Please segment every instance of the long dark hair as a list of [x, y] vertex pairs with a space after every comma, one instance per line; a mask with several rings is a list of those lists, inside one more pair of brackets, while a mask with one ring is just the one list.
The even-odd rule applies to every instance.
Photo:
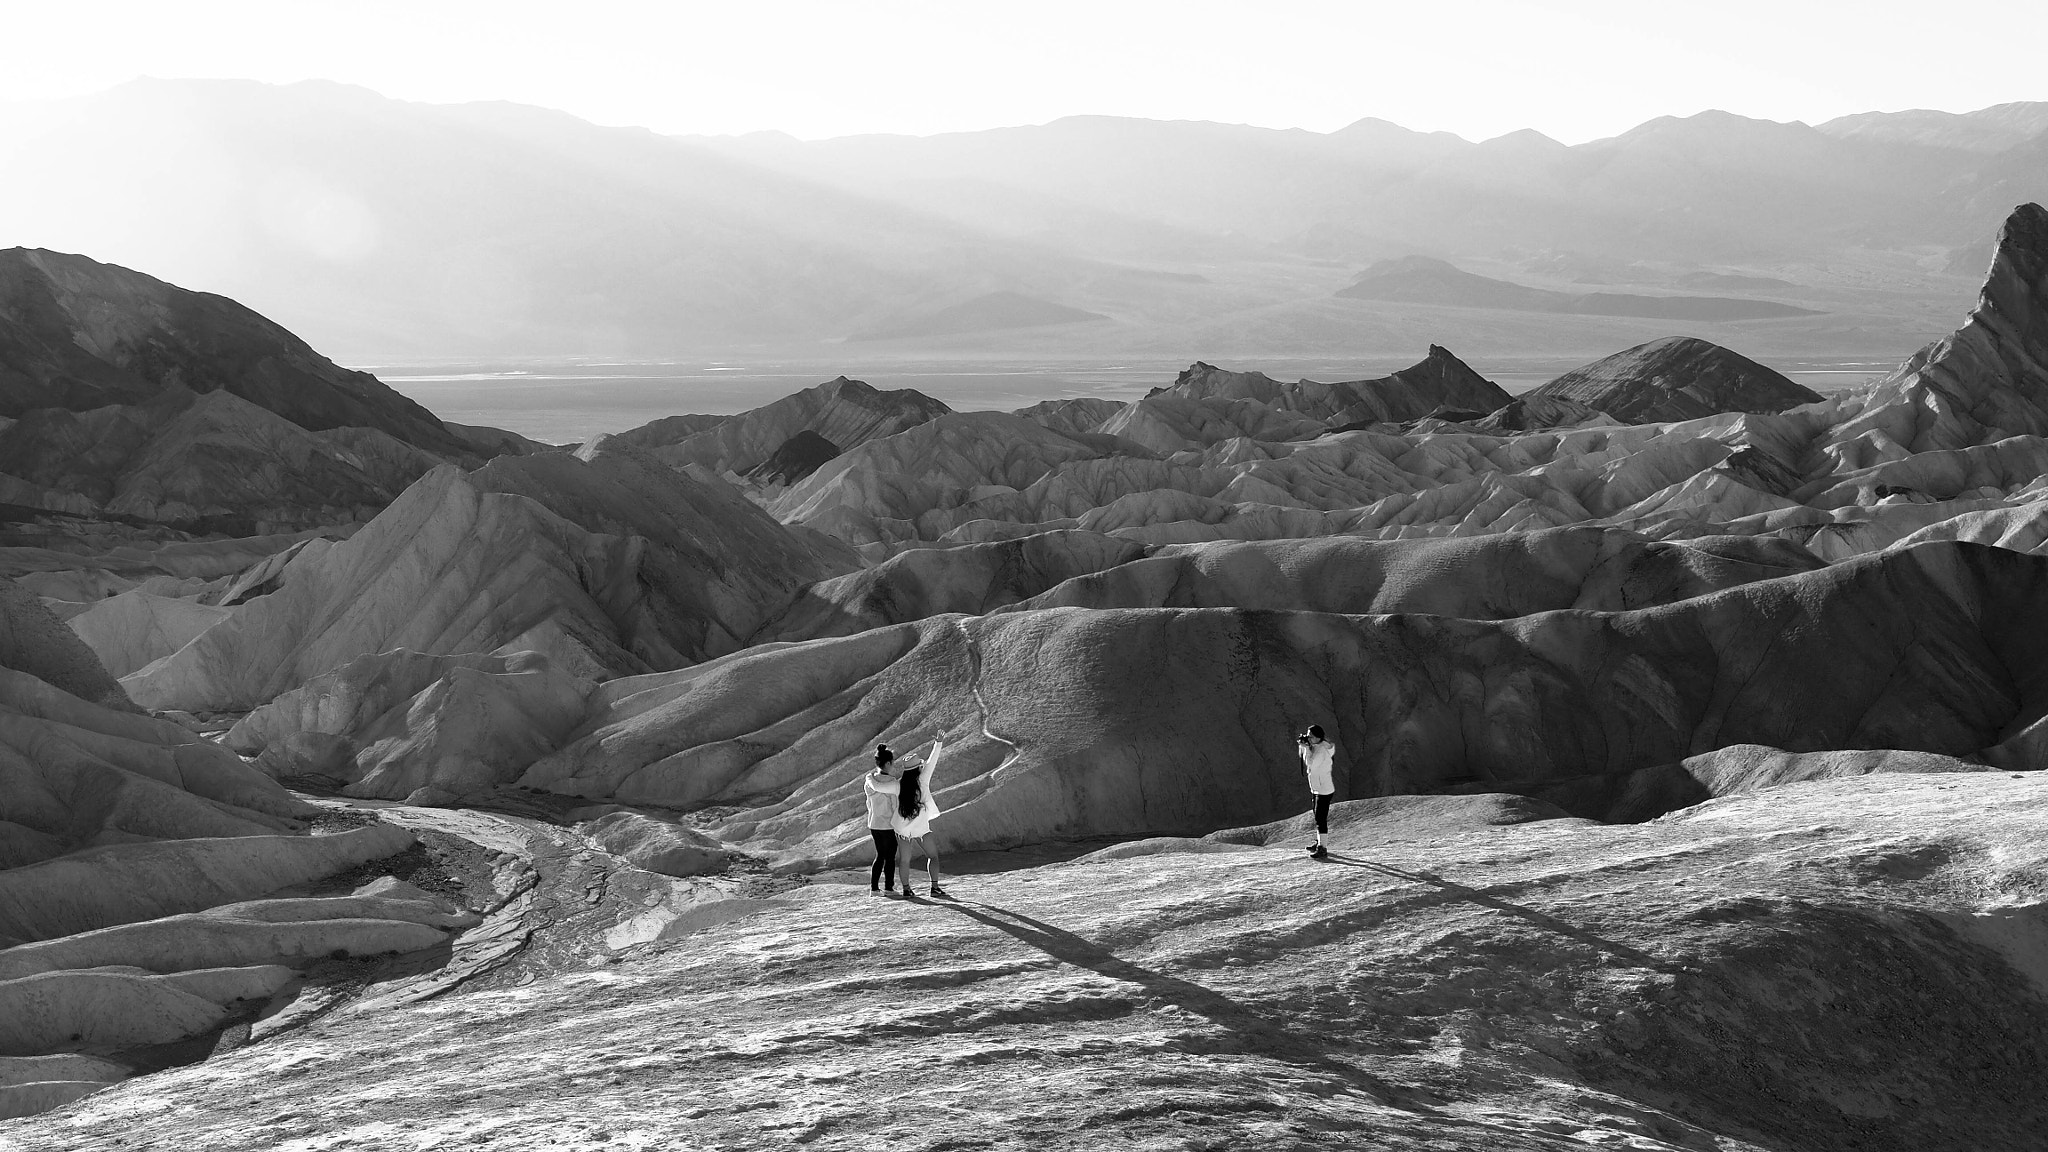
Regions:
[[921, 767], [913, 767], [905, 770], [900, 777], [898, 809], [902, 818], [906, 820], [914, 820], [921, 806]]

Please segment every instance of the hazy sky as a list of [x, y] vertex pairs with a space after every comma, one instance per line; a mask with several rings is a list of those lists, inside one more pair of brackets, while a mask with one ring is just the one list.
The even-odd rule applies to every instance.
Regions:
[[1366, 115], [1478, 139], [1529, 126], [1571, 143], [1613, 134], [1651, 117], [1717, 107], [1752, 116], [1814, 122], [1852, 111], [1929, 107], [1958, 111], [2048, 95], [2038, 52], [2048, 35], [2045, 0], [1420, 0], [1260, 0], [1254, 4], [1196, 0], [722, 0], [718, 3], [318, 0], [0, 0], [0, 100], [85, 94], [137, 76], [349, 81], [397, 98], [441, 102], [502, 99], [562, 109], [601, 123], [640, 125], [671, 133], [735, 133], [775, 127], [808, 138], [866, 132], [928, 133], [1047, 121], [1067, 114], [1098, 113], [1331, 130]]

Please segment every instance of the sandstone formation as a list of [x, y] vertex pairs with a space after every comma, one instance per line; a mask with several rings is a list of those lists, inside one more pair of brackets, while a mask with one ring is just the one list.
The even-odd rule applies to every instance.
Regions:
[[718, 840], [677, 824], [652, 819], [630, 812], [618, 812], [601, 817], [584, 826], [583, 831], [598, 847], [646, 870], [672, 876], [686, 877], [723, 871], [733, 856]]
[[0, 579], [0, 667], [20, 671], [72, 696], [110, 708], [133, 712], [135, 707], [89, 647], [29, 591], [13, 581]]
[[[0, 605], [0, 1058], [0, 1116], [22, 1116], [61, 1106], [153, 1063], [130, 1064], [120, 1054], [202, 1038], [252, 1014], [298, 977], [294, 969], [334, 956], [416, 951], [444, 943], [452, 931], [478, 922], [418, 891], [374, 883], [347, 900], [263, 900], [257, 898], [392, 856], [414, 844], [413, 834], [383, 823], [308, 835], [308, 820], [321, 814], [228, 751], [165, 719], [136, 715], [81, 640], [10, 583]], [[113, 1062], [61, 1056], [81, 1051]]]
[[926, 511], [952, 506], [1005, 489], [1021, 489], [1037, 481], [1058, 464], [1109, 455], [1106, 444], [1058, 432], [1017, 416], [985, 412], [948, 414], [922, 420], [909, 430], [853, 446], [777, 498], [771, 509], [780, 520], [822, 529], [857, 545], [885, 537], [888, 526], [874, 522], [877, 517], [910, 521]]
[[1838, 401], [1832, 429], [1813, 449], [1839, 467], [1860, 467], [1906, 454], [1990, 444], [2014, 436], [2048, 436], [2048, 209], [2029, 203], [2015, 208], [2003, 225], [1977, 306], [1961, 329], [1918, 352], [1890, 376], [1858, 396]]
[[811, 431], [843, 451], [924, 423], [950, 411], [943, 403], [911, 390], [882, 391], [843, 376], [739, 416], [719, 419], [715, 424], [666, 443], [656, 439], [692, 427], [664, 421], [622, 434], [624, 439], [674, 467], [697, 463], [716, 472], [746, 473], [759, 466], [799, 432]]
[[1689, 337], [1669, 337], [1631, 348], [1559, 376], [1534, 390], [1531, 396], [1580, 404], [1631, 424], [1686, 420], [1726, 412], [1773, 413], [1820, 400], [1824, 397], [1745, 357], [1707, 341]]
[[1056, 431], [1069, 433], [1090, 432], [1098, 428], [1124, 406], [1120, 402], [1090, 397], [1080, 397], [1071, 399], [1049, 400], [1017, 410], [1012, 414], [1042, 423]]
[[133, 589], [98, 601], [66, 622], [91, 649], [112, 676], [126, 676], [174, 652], [231, 614], [231, 609], [186, 598], [156, 596]]
[[1098, 430], [1163, 454], [1189, 449], [1202, 449], [1218, 443], [1244, 438], [1259, 441], [1284, 441], [1314, 438], [1326, 429], [1321, 422], [1247, 398], [1191, 397], [1167, 391], [1130, 404], [1104, 422]]
[[945, 548], [912, 549], [864, 570], [814, 584], [804, 590], [789, 607], [754, 634], [751, 644], [845, 635], [946, 613], [982, 614], [1034, 597], [1083, 574], [1117, 568], [1146, 554], [1144, 546], [1093, 533], [1069, 530], [1049, 532], [1017, 539]]
[[732, 419], [730, 415], [681, 414], [660, 418], [635, 428], [618, 433], [615, 438], [620, 442], [634, 448], [645, 450], [671, 445]]
[[501, 458], [470, 476], [448, 465], [431, 472], [351, 539], [289, 562], [277, 591], [253, 600], [170, 657], [128, 678], [129, 689], [145, 707], [219, 711], [250, 709], [361, 656], [402, 648], [431, 653], [543, 652], [570, 675], [600, 678], [672, 667], [737, 646], [742, 638], [805, 584], [831, 573], [808, 547], [729, 489], [703, 484], [600, 441], [578, 452]]
[[1751, 582], [1822, 568], [1824, 563], [1795, 544], [1741, 537], [1700, 538], [1683, 544], [1656, 542], [1619, 530], [1583, 526], [1464, 538], [1380, 541], [1352, 537], [1166, 546], [1144, 557], [1076, 576], [1017, 605], [1021, 608], [1235, 608], [1364, 614], [1415, 612], [1475, 619], [1503, 619], [1562, 609], [1614, 611], [1668, 604]]
[[1995, 771], [1985, 764], [1933, 753], [1890, 749], [1849, 749], [1792, 753], [1771, 747], [1743, 744], [1718, 749], [1674, 763], [1618, 774], [1589, 776], [1567, 781], [1533, 783], [1527, 791], [1575, 814], [1608, 822], [1640, 822], [1714, 798], [1801, 782], [1880, 773], [1938, 773]]
[[524, 495], [586, 530], [629, 540], [641, 585], [638, 602], [622, 606], [622, 625], [636, 653], [651, 667], [666, 667], [735, 649], [770, 612], [781, 607], [804, 585], [854, 565], [849, 554], [823, 555], [806, 540], [791, 533], [723, 483], [663, 468], [646, 456], [600, 437], [574, 453], [499, 459], [473, 473], [475, 483], [486, 490]]
[[1424, 360], [1387, 378], [1323, 384], [1305, 379], [1293, 385], [1280, 384], [1259, 373], [1230, 373], [1199, 362], [1179, 375], [1170, 391], [1191, 398], [1251, 399], [1335, 425], [1369, 422], [1399, 423], [1418, 419], [1441, 409], [1482, 414], [1508, 403], [1511, 397], [1442, 347], [1431, 345]]
[[[599, 690], [581, 732], [526, 773], [523, 783], [569, 794], [669, 806], [738, 805], [719, 834], [756, 850], [835, 860], [861, 849], [859, 777], [876, 739], [905, 750], [942, 737], [950, 744], [938, 793], [952, 844], [988, 848], [1065, 838], [1203, 831], [1295, 810], [1301, 804], [1289, 733], [1314, 721], [1338, 743], [1340, 792], [1380, 796], [1485, 781], [1538, 782], [1633, 771], [1744, 743], [1788, 751], [1896, 747], [2021, 766], [2038, 763], [2048, 697], [2019, 654], [2035, 641], [2022, 608], [2048, 578], [2039, 558], [1967, 544], [1929, 544], [1631, 611], [1539, 613], [1502, 620], [1241, 610], [1042, 610], [930, 621], [748, 653]], [[1665, 571], [1698, 580], [1681, 561]]]
[[425, 477], [351, 539], [290, 562], [278, 591], [243, 604], [232, 616], [164, 660], [127, 678], [128, 691], [143, 707], [246, 711], [360, 656], [397, 648], [448, 653], [532, 649], [548, 652], [573, 672], [606, 674], [647, 670], [647, 664], [623, 646], [619, 624], [606, 608], [616, 608], [622, 618], [639, 597], [635, 548], [626, 538], [595, 536], [525, 497], [485, 491], [457, 469], [445, 466]]
[[432, 656], [399, 649], [358, 658], [251, 712], [224, 738], [227, 746], [259, 758], [260, 765], [278, 777], [326, 776], [347, 795], [443, 804], [511, 781], [577, 725], [593, 682], [557, 669], [541, 654]]

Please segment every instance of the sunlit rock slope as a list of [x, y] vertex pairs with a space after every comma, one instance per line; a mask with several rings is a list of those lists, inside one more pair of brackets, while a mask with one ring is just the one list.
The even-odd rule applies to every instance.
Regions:
[[1796, 785], [1708, 804], [1652, 825], [1599, 827], [1508, 796], [1340, 805], [1330, 861], [1305, 859], [1299, 823], [1230, 846], [951, 878], [952, 902], [879, 900], [856, 884], [822, 884], [745, 902], [597, 965], [373, 1014], [334, 1015], [200, 1064], [137, 1080], [49, 1115], [0, 1129], [0, 1148], [99, 1151], [198, 1144], [228, 1152], [424, 1141], [505, 1149], [726, 1147], [1066, 1149], [1133, 1148], [1424, 1148], [1458, 1152], [1614, 1147], [1654, 1152], [1915, 1152], [1932, 1147], [2027, 1149], [2048, 1122], [2036, 1074], [2048, 1054], [2042, 910], [2048, 799], [2044, 778], [1981, 774], [1870, 777]]

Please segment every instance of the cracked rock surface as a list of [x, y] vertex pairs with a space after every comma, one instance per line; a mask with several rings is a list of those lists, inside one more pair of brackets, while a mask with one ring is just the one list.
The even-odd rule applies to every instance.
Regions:
[[1330, 861], [1307, 859], [1296, 834], [1228, 853], [1172, 852], [952, 879], [953, 901], [893, 900], [826, 883], [743, 901], [687, 931], [557, 969], [302, 1027], [0, 1129], [0, 1149], [405, 1149], [1106, 1148], [1295, 1148], [1820, 1150], [2024, 1147], [2048, 1120], [2036, 1077], [2048, 1050], [2048, 778], [1974, 772], [1833, 779], [1714, 801], [1646, 825], [1606, 826], [1490, 807], [1461, 798], [1436, 819], [1388, 819], [1368, 808], [1341, 812]]

